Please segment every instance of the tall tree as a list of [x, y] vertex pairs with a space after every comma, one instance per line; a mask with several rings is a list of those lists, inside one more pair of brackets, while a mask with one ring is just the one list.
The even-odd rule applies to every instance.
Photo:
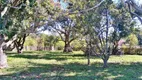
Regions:
[[[10, 25], [14, 24], [9, 22], [12, 22], [12, 19], [10, 19], [14, 16], [15, 16], [14, 12], [17, 11], [23, 10], [26, 6], [27, 4], [27, 0], [0, 0], [0, 39], [1, 37], [0, 44], [0, 68], [4, 68], [8, 66], [7, 63], [7, 58], [5, 54], [4, 52], [3, 54], [3, 47], [2, 49], [5, 37], [4, 34], [8, 33], [7, 32], [7, 28], [11, 26]], [[33, 5], [35, 1], [33, 0], [28, 0], [30, 4], [31, 7]], [[17, 17], [19, 17], [18, 15]]]
[[[126, 2], [128, 5], [128, 7], [119, 8], [115, 8], [115, 12], [116, 11], [120, 12], [116, 15], [113, 11], [114, 5], [112, 1], [113, 0], [105, 0], [95, 1], [89, 0], [91, 1], [86, 0], [82, 2], [81, 1], [75, 2], [77, 1], [70, 0], [69, 6], [71, 4], [72, 6], [68, 8], [70, 8], [68, 13], [71, 14], [75, 14], [79, 15], [84, 14], [88, 17], [86, 18], [87, 17], [83, 17], [79, 20], [84, 20], [79, 22], [84, 24], [82, 25], [86, 27], [84, 28], [88, 30], [85, 32], [90, 34], [88, 35], [90, 40], [87, 41], [89, 41], [88, 44], [90, 44], [91, 51], [92, 49], [94, 53], [98, 53], [102, 54], [100, 55], [104, 62], [104, 67], [108, 66], [107, 65], [107, 60], [108, 60], [111, 53], [112, 47], [112, 43], [110, 42], [114, 42], [118, 40], [122, 37], [127, 36], [123, 34], [127, 33], [128, 36], [130, 34], [130, 30], [131, 26], [134, 26], [134, 23], [133, 23], [131, 18], [129, 14], [128, 13], [127, 8], [132, 17], [134, 14], [141, 22], [141, 18], [136, 14], [133, 12], [132, 12], [134, 10], [137, 11], [139, 10], [140, 12], [140, 8], [139, 6], [135, 4], [134, 0], [127, 0]], [[110, 27], [113, 27], [114, 31], [114, 32], [110, 34]], [[115, 35], [119, 35], [116, 38], [119, 36], [119, 39], [113, 39], [113, 35], [114, 37]], [[122, 0], [119, 2], [123, 3], [124, 1]], [[116, 16], [117, 16], [121, 17], [117, 19]], [[132, 6], [133, 8], [133, 10], [131, 8]], [[91, 48], [91, 44], [93, 45]], [[96, 6], [93, 5], [96, 4]], [[97, 52], [97, 48], [98, 50], [98, 52]], [[124, 4], [125, 6], [125, 2]], [[123, 6], [123, 4], [121, 5]], [[85, 18], [85, 20], [83, 19]], [[119, 10], [120, 9], [122, 10]], [[121, 15], [118, 15], [119, 14]], [[98, 20], [95, 20], [96, 19]], [[132, 23], [129, 23], [130, 22]], [[92, 36], [93, 35], [95, 36]]]
[[81, 31], [81, 28], [75, 24], [78, 24], [74, 21], [76, 20], [74, 20], [70, 17], [65, 15], [60, 15], [60, 16], [55, 19], [57, 20], [55, 20], [51, 23], [49, 22], [50, 24], [48, 24], [49, 27], [50, 25], [51, 24], [51, 25], [50, 29], [58, 33], [62, 40], [62, 42], [63, 40], [65, 44], [63, 52], [72, 52], [71, 43], [73, 41], [78, 38], [80, 34], [79, 33], [79, 28]]
[[49, 46], [50, 50], [53, 51], [55, 50], [56, 43], [59, 41], [59, 37], [54, 35], [48, 35], [50, 36], [46, 36], [44, 45], [47, 46]]
[[104, 63], [103, 67], [107, 67], [107, 62], [111, 53], [111, 46], [112, 48], [111, 44], [110, 40], [111, 40], [110, 38], [111, 34], [109, 32], [109, 28], [111, 27], [110, 14], [110, 5], [113, 3], [110, 1], [105, 1], [105, 3], [103, 3], [98, 7], [94, 9], [94, 5], [92, 4], [97, 3], [101, 3], [101, 1], [90, 1], [90, 3], [87, 3], [84, 8], [89, 8], [86, 10], [90, 10], [88, 12], [84, 12], [84, 17], [81, 17], [81, 21], [82, 19], [84, 20], [80, 23], [84, 24], [81, 26], [84, 26], [85, 33], [83, 34], [87, 35], [87, 41], [86, 39], [88, 46], [87, 45], [88, 59], [88, 65], [90, 62], [89, 57], [91, 53], [93, 53], [100, 56], [102, 59]]

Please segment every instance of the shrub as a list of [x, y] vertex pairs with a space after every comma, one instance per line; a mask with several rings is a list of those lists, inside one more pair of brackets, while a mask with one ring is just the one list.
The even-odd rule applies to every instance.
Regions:
[[84, 40], [76, 40], [72, 42], [71, 45], [74, 51], [79, 51], [83, 49], [81, 48], [84, 48], [86, 44]]
[[124, 53], [125, 54], [135, 55], [138, 54], [142, 54], [142, 48], [140, 47], [134, 47], [134, 46], [130, 48], [131, 47], [127, 46], [123, 45], [121, 48], [121, 49]]
[[64, 48], [65, 43], [62, 41], [58, 41], [56, 44], [57, 51], [58, 50], [63, 50]]

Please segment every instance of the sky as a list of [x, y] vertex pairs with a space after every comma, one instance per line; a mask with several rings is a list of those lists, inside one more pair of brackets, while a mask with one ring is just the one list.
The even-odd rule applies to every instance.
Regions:
[[[60, 4], [61, 2], [61, 7], [62, 9], [66, 9], [67, 5], [66, 3], [65, 3], [61, 0]], [[57, 0], [54, 0], [54, 2], [57, 2]]]
[[[135, 0], [138, 4], [142, 4], [142, 0]], [[121, 0], [111, 0], [117, 3], [117, 2]]]

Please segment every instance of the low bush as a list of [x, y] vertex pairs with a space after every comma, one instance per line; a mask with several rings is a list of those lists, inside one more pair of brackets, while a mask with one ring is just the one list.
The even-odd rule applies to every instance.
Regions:
[[142, 54], [142, 47], [132, 47], [122, 46], [121, 49], [122, 50], [124, 54], [136, 55], [137, 54]]
[[83, 40], [74, 40], [71, 44], [72, 48], [74, 51], [78, 51], [82, 50], [82, 47], [83, 49], [86, 45], [86, 42]]
[[64, 45], [65, 45], [63, 41], [58, 41], [56, 44], [57, 51], [58, 50], [63, 50], [64, 49]]

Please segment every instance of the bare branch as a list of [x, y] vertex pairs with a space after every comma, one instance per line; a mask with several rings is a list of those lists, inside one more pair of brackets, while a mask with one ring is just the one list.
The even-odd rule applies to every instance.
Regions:
[[69, 41], [69, 43], [78, 38], [77, 36], [73, 38]]
[[1, 17], [3, 17], [7, 11], [8, 9], [8, 7], [5, 7], [3, 11], [0, 13], [1, 15]]
[[22, 8], [22, 6], [26, 6], [27, 5], [23, 3], [22, 5], [21, 3], [21, 5], [17, 7], [16, 6], [12, 6], [9, 8], [20, 9]]
[[[134, 10], [135, 8], [138, 12], [142, 13], [142, 8], [137, 5], [134, 1], [134, 0], [129, 0], [129, 5], [130, 4], [133, 6], [131, 7], [134, 7]], [[128, 2], [127, 0], [126, 2]], [[130, 2], [131, 1], [131, 4]]]
[[61, 37], [62, 41], [65, 41], [61, 33], [57, 31], [56, 31], [59, 35]]
[[70, 14], [78, 14], [83, 12], [87, 12], [99, 7], [105, 0], [102, 0], [102, 1], [93, 7], [88, 9], [83, 10], [78, 12], [67, 12]]
[[64, 34], [65, 34], [65, 32], [59, 29], [55, 28], [53, 28], [57, 31], [59, 31]]
[[139, 19], [139, 20], [141, 23], [142, 25], [142, 18], [137, 14], [133, 12], [130, 13], [134, 15]]

